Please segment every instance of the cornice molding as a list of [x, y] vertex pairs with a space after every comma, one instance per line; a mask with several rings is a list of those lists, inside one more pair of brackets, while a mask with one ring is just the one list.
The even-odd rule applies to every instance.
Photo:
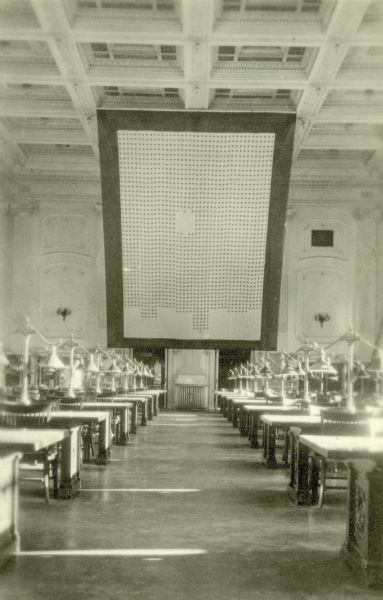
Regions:
[[28, 203], [20, 201], [21, 202], [10, 202], [8, 205], [8, 213], [12, 216], [37, 216], [40, 212], [40, 207], [38, 202], [32, 201]]
[[85, 174], [77, 173], [60, 174], [50, 173], [18, 173], [15, 178], [17, 182], [24, 183], [26, 182], [31, 183], [35, 182], [50, 183], [70, 183], [79, 184], [83, 183], [100, 184], [101, 180], [99, 173], [89, 173]]
[[369, 220], [380, 221], [383, 219], [383, 208], [372, 207], [368, 207], [364, 206], [365, 207], [358, 207], [353, 209], [352, 214], [356, 222], [357, 221]]
[[303, 179], [293, 178], [290, 183], [290, 189], [341, 189], [350, 189], [355, 190], [356, 188], [360, 190], [370, 189], [369, 190], [375, 189], [380, 190], [381, 186], [378, 181], [368, 181], [364, 180], [356, 184], [355, 180], [349, 178], [347, 179], [333, 179], [329, 180], [315, 179]]

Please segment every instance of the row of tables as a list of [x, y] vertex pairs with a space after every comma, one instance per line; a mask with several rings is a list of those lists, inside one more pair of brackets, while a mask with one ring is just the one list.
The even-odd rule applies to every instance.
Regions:
[[[84, 439], [83, 433], [88, 431], [89, 439], [97, 428], [98, 434], [97, 455], [94, 462], [99, 465], [107, 465], [112, 453], [112, 444], [127, 445], [131, 435], [137, 432], [139, 425], [144, 426], [160, 412], [160, 397], [166, 394], [165, 390], [152, 389], [136, 391], [120, 395], [103, 395], [99, 398], [95, 397], [90, 401], [82, 402], [78, 410], [48, 410], [45, 426], [20, 427], [0, 426], [0, 493], [2, 508], [0, 512], [0, 564], [19, 549], [19, 537], [17, 520], [18, 506], [18, 471], [24, 455], [38, 452], [43, 462], [54, 448], [59, 458], [57, 489], [57, 500], [73, 498], [81, 491], [81, 464], [91, 460], [89, 448], [92, 448], [92, 440]], [[12, 408], [2, 404], [2, 416], [9, 411], [10, 423], [12, 423]], [[24, 424], [28, 421], [28, 417], [21, 420]]]
[[[328, 461], [338, 461], [346, 465], [348, 470], [347, 519], [347, 536], [341, 552], [344, 559], [368, 586], [383, 586], [383, 436], [350, 435], [346, 427], [335, 435], [323, 435], [323, 421], [326, 414], [330, 415], [329, 407], [316, 408], [317, 414], [304, 408], [300, 399], [289, 398], [283, 405], [280, 397], [260, 394], [217, 391], [215, 404], [234, 427], [238, 427], [240, 435], [247, 437], [252, 448], [261, 448], [261, 456], [266, 468], [284, 467], [291, 469], [287, 488], [288, 496], [299, 506], [315, 506], [320, 504], [320, 490], [321, 465]], [[383, 418], [380, 411], [375, 411], [374, 422], [376, 430], [383, 431]], [[277, 451], [277, 441], [281, 431], [283, 440], [280, 457]]]

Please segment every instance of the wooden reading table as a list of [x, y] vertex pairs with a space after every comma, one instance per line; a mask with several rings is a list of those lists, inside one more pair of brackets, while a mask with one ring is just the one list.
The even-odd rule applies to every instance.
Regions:
[[118, 403], [122, 402], [129, 403], [133, 403], [137, 405], [137, 411], [140, 410], [141, 414], [141, 425], [146, 427], [149, 417], [150, 410], [150, 405], [153, 406], [153, 397], [142, 396], [134, 394], [126, 393], [128, 394], [123, 394], [100, 399], [103, 402], [111, 402], [113, 405], [116, 401]]
[[302, 414], [302, 409], [292, 405], [289, 406], [268, 404], [257, 405], [251, 404], [246, 404], [243, 408], [244, 412], [248, 413], [249, 429], [248, 437], [252, 448], [259, 448], [258, 431], [261, 415], [268, 413], [278, 414], [284, 414], [297, 415]]
[[226, 392], [220, 395], [220, 407], [222, 415], [226, 417], [231, 423], [232, 419], [232, 404], [234, 399], [243, 400], [247, 399], [247, 400], [251, 401], [255, 399], [255, 394], [252, 392], [241, 393], [239, 392]]
[[[128, 392], [124, 397], [130, 400], [135, 401], [140, 400], [144, 400], [146, 404], [145, 407], [145, 422], [140, 423], [143, 425], [146, 425], [148, 420], [152, 420], [156, 413], [158, 414], [158, 397], [146, 391], [136, 391], [134, 392]], [[119, 400], [119, 396], [117, 396], [117, 400]]]
[[138, 422], [137, 417], [138, 412], [137, 409], [137, 404], [126, 402], [115, 402], [102, 401], [98, 402], [83, 402], [82, 409], [93, 411], [109, 411], [110, 413], [119, 417], [119, 423], [118, 434], [115, 439], [115, 443], [118, 445], [127, 445], [129, 438], [129, 433], [135, 433], [136, 431]]
[[69, 429], [27, 428], [0, 428], [0, 447], [10, 450], [14, 450], [23, 453], [29, 453], [41, 451], [48, 454], [50, 447], [59, 445], [61, 449], [60, 456], [60, 476], [58, 488], [58, 498], [72, 498], [78, 493], [80, 486], [80, 427], [73, 427]]
[[[82, 426], [86, 425], [90, 428], [88, 433], [92, 436], [92, 428], [96, 425], [99, 429], [98, 454], [96, 460], [96, 464], [102, 465], [106, 465], [108, 459], [111, 455], [111, 443], [112, 439], [111, 424], [111, 416], [108, 411], [82, 410], [71, 411], [67, 410], [61, 411], [51, 411], [48, 427], [53, 427], [70, 428], [76, 426]], [[84, 462], [89, 462], [90, 458], [87, 453]]]
[[249, 405], [260, 406], [265, 406], [265, 398], [256, 398], [252, 399], [244, 398], [233, 398], [231, 406], [232, 424], [234, 428], [238, 427], [241, 435], [244, 436], [248, 435], [249, 422], [248, 417], [248, 413], [244, 411], [244, 407]]
[[261, 420], [264, 425], [264, 440], [263, 455], [267, 468], [276, 468], [278, 464], [276, 457], [276, 443], [278, 430], [283, 428], [284, 436], [284, 448], [282, 458], [282, 466], [288, 467], [289, 442], [290, 438], [288, 432], [291, 427], [299, 427], [303, 432], [310, 433], [315, 433], [314, 428], [320, 427], [321, 423], [321, 416], [312, 416], [308, 414], [279, 414], [265, 414], [261, 415]]
[[0, 567], [15, 553], [19, 552], [20, 538], [18, 528], [18, 510], [19, 506], [18, 495], [18, 485], [19, 463], [22, 455], [21, 453], [0, 449], [0, 483], [1, 503], [0, 532]]
[[318, 497], [318, 480], [315, 468], [310, 478], [309, 461], [309, 454], [327, 459], [347, 462], [349, 473], [347, 531], [346, 540], [343, 546], [342, 555], [347, 564], [360, 574], [366, 584], [374, 586], [383, 586], [383, 437], [359, 436], [300, 435], [298, 445], [298, 468], [295, 497], [297, 504], [316, 504]]
[[[145, 396], [153, 398], [153, 411], [152, 409], [153, 416], [158, 416], [160, 413], [160, 409], [159, 400], [161, 395], [164, 395], [164, 398], [166, 398], [167, 390], [159, 389], [146, 389], [142, 390], [136, 390], [133, 392], [128, 392], [128, 396], [131, 394], [137, 396]], [[164, 399], [164, 406], [166, 406], [166, 402]]]

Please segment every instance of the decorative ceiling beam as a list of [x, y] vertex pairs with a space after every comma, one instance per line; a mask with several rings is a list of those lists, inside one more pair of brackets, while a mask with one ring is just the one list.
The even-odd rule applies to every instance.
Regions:
[[0, 170], [2, 173], [12, 171], [15, 165], [24, 165], [26, 161], [26, 155], [19, 147], [13, 138], [11, 131], [4, 124], [0, 122], [0, 153], [1, 159]]
[[[308, 80], [304, 73], [293, 74], [281, 69], [273, 72], [255, 71], [240, 73], [227, 70], [216, 71], [211, 74], [206, 83], [211, 90], [217, 87], [245, 89], [304, 89], [307, 85]], [[126, 69], [114, 74], [112, 69], [92, 69], [87, 77], [88, 86], [120, 85], [128, 87], [146, 87], [150, 88], [163, 87], [185, 87], [187, 83], [184, 78], [182, 72], [164, 70], [148, 69], [143, 73], [135, 69]], [[314, 86], [330, 89], [349, 90], [383, 90], [383, 80], [379, 70], [366, 72], [354, 69], [332, 81], [326, 81], [323, 77], [310, 83]], [[57, 75], [49, 75], [36, 71], [32, 73], [26, 69], [23, 73], [11, 72], [9, 68], [0, 73], [0, 82], [7, 84], [22, 84], [27, 83], [37, 85], [68, 86], [73, 80]]]
[[172, 20], [150, 21], [147, 17], [140, 20], [124, 17], [117, 20], [106, 19], [100, 20], [94, 20], [77, 17], [74, 22], [72, 31], [73, 39], [78, 43], [114, 43], [149, 44], [159, 45], [164, 44], [168, 45], [171, 44], [175, 45], [182, 44], [184, 40], [184, 36], [181, 24], [179, 20]]
[[383, 124], [383, 112], [382, 108], [378, 109], [375, 111], [369, 111], [364, 107], [354, 107], [339, 107], [338, 109], [330, 108], [323, 109], [315, 116], [315, 123], [335, 123], [339, 124], [348, 123]]
[[7, 84], [23, 84], [46, 85], [60, 86], [66, 83], [65, 79], [59, 75], [51, 74], [47, 74], [46, 71], [39, 72], [39, 68], [32, 71], [26, 68], [24, 70], [16, 72], [11, 70], [10, 64], [2, 71], [0, 71], [0, 82]]
[[49, 154], [49, 160], [47, 160], [47, 155], [32, 154], [27, 160], [24, 166], [26, 170], [31, 169], [38, 171], [45, 172], [51, 171], [69, 173], [79, 172], [83, 173], [88, 171], [93, 172], [98, 171], [98, 165], [95, 156], [93, 161], [90, 157], [86, 158], [79, 156], [77, 153], [71, 157], [61, 153], [53, 154]]
[[183, 49], [183, 69], [186, 85], [183, 90], [185, 107], [187, 109], [208, 109], [211, 97], [211, 93], [208, 85], [208, 81], [211, 67], [211, 51], [207, 44], [208, 37], [213, 28], [216, 15], [217, 5], [216, 0], [195, 0], [193, 3], [188, 0], [182, 0], [179, 7], [183, 28], [183, 32], [186, 39]]
[[302, 145], [302, 149], [342, 149], [347, 150], [351, 149], [356, 150], [377, 150], [381, 148], [383, 143], [383, 139], [377, 135], [346, 134], [333, 134], [329, 133], [324, 135], [316, 132], [315, 135], [312, 130]]
[[80, 145], [89, 146], [89, 141], [82, 131], [68, 130], [55, 128], [43, 129], [45, 128], [36, 129], [29, 128], [27, 129], [18, 128], [13, 130], [12, 131], [12, 138], [16, 143], [31, 144], [45, 144]]
[[46, 100], [22, 98], [2, 98], [0, 104], [0, 116], [41, 117], [61, 118], [60, 117], [76, 118], [79, 116], [71, 103], [53, 100]]
[[59, 71], [64, 80], [64, 84], [76, 110], [89, 142], [92, 146], [94, 153], [98, 156], [97, 134], [95, 121], [96, 103], [87, 79], [85, 69], [81, 59], [77, 45], [72, 37], [70, 24], [62, 0], [30, 0], [42, 28], [46, 33], [50, 33], [48, 44]]
[[[328, 93], [329, 82], [334, 81], [349, 50], [352, 38], [358, 29], [371, 0], [363, 0], [353, 1], [351, 11], [349, 0], [337, 0], [326, 33], [326, 41], [319, 50], [309, 76], [309, 84], [303, 92], [297, 107], [298, 124], [296, 131], [294, 149], [294, 158], [298, 155], [303, 144], [315, 120], [319, 113]], [[333, 39], [342, 39], [341, 43], [334, 43]], [[318, 85], [318, 82], [325, 82], [325, 86]]]
[[50, 35], [43, 31], [39, 28], [33, 27], [20, 27], [17, 23], [13, 26], [11, 25], [7, 26], [3, 20], [0, 26], [0, 39], [10, 41], [14, 40], [27, 41], [47, 41]]

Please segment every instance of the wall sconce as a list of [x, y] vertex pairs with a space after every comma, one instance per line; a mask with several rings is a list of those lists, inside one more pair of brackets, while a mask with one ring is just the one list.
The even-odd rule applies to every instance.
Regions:
[[324, 322], [325, 322], [330, 320], [330, 315], [329, 315], [326, 313], [318, 313], [314, 315], [314, 319], [320, 323], [321, 329], [323, 326]]
[[58, 315], [62, 317], [63, 321], [65, 321], [67, 316], [68, 317], [71, 313], [71, 309], [67, 308], [63, 308], [59, 307], [56, 312]]

